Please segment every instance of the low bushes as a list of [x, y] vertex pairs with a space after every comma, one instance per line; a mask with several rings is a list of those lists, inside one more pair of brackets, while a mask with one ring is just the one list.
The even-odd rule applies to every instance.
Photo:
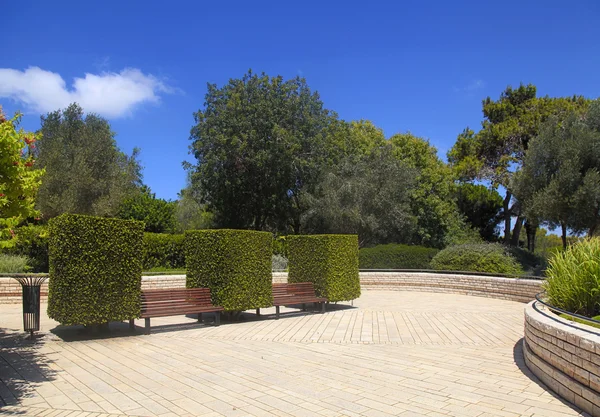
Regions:
[[49, 249], [50, 271], [48, 309], [48, 316], [64, 325], [82, 324], [87, 325], [118, 321], [139, 317], [142, 264], [142, 247], [144, 223], [140, 221], [111, 219], [80, 215], [64, 214], [49, 221]]
[[359, 251], [359, 265], [361, 269], [429, 269], [431, 260], [439, 251], [438, 249], [398, 244], [388, 244], [384, 245], [380, 245], [370, 248], [361, 248]]
[[145, 233], [143, 241], [143, 259], [142, 263], [144, 272], [153, 269], [185, 269], [185, 257], [184, 234], [167, 234]]
[[593, 317], [600, 314], [600, 238], [586, 240], [569, 247], [565, 251], [557, 253], [550, 261], [546, 271], [547, 279], [544, 285], [550, 304], [573, 313]]
[[27, 272], [31, 269], [28, 265], [28, 258], [23, 256], [15, 255], [4, 254], [0, 254], [0, 274], [11, 273], [22, 273]]
[[287, 248], [289, 259], [288, 269], [289, 267], [288, 282], [313, 282], [317, 296], [326, 297], [330, 302], [351, 300], [359, 297], [361, 293], [358, 266], [358, 237], [354, 235], [310, 235], [304, 236], [287, 236]]
[[48, 230], [47, 226], [28, 225], [16, 228], [16, 242], [14, 246], [4, 249], [3, 252], [10, 255], [14, 255], [27, 258], [27, 265], [30, 272], [48, 272]]
[[185, 250], [187, 271], [186, 284], [187, 288], [210, 287], [213, 304], [223, 306], [226, 311], [241, 311], [249, 309], [268, 307], [272, 305], [272, 233], [242, 230], [198, 230], [185, 232]]
[[461, 271], [466, 271], [520, 275], [524, 272], [517, 261], [504, 246], [497, 244], [467, 244], [448, 247], [439, 252], [431, 261], [431, 268], [438, 270]]

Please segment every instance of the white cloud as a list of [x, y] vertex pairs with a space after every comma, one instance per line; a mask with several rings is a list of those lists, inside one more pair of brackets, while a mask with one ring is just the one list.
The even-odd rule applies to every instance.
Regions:
[[472, 79], [466, 86], [460, 87], [455, 87], [453, 88], [454, 92], [459, 93], [472, 93], [485, 87], [485, 83], [483, 80], [479, 79]]
[[44, 113], [67, 107], [71, 102], [78, 102], [86, 112], [91, 112], [112, 118], [116, 118], [130, 115], [136, 106], [146, 102], [155, 103], [159, 102], [161, 93], [174, 93], [173, 89], [151, 74], [145, 74], [137, 68], [127, 68], [118, 73], [112, 72], [103, 72], [99, 75], [88, 73], [82, 78], [75, 77], [72, 87], [68, 88], [64, 80], [59, 74], [36, 67], [30, 67], [23, 71], [7, 68], [0, 68], [0, 98], [8, 98], [24, 104], [29, 109], [37, 112]]

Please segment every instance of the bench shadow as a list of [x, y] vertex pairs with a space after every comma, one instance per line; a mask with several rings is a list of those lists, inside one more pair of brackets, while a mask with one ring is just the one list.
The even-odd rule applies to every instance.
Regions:
[[533, 382], [543, 389], [563, 404], [567, 406], [573, 410], [577, 412], [582, 416], [588, 417], [589, 415], [581, 410], [573, 404], [567, 401], [560, 397], [539, 379], [535, 376], [531, 370], [526, 366], [523, 349], [523, 343], [524, 339], [520, 338], [516, 343], [513, 348], [513, 354], [514, 362], [522, 373], [526, 376]]
[[[40, 351], [45, 343], [46, 336], [38, 333], [34, 339], [29, 339], [26, 334], [19, 332], [8, 332], [0, 327], [0, 413], [4, 413], [2, 408], [6, 406], [20, 406], [20, 400], [37, 396], [35, 389], [44, 382], [55, 380], [56, 372], [50, 367], [54, 361]], [[9, 410], [12, 415], [27, 413], [17, 410]]]

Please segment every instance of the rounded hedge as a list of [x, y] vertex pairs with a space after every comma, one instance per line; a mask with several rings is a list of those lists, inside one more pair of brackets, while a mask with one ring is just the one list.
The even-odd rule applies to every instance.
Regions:
[[292, 283], [307, 282], [312, 282], [317, 296], [326, 298], [331, 302], [352, 300], [360, 297], [361, 292], [359, 276], [358, 253], [358, 237], [354, 235], [299, 235], [287, 237], [287, 246], [289, 259], [288, 268], [288, 282]]
[[431, 260], [431, 267], [437, 270], [460, 271], [478, 272], [521, 275], [523, 271], [517, 261], [504, 246], [494, 243], [486, 244], [468, 244], [452, 246], [442, 250]]
[[142, 268], [142, 246], [144, 223], [138, 221], [102, 218], [82, 215], [64, 214], [49, 221], [49, 251], [50, 271], [48, 305], [48, 316], [62, 324], [69, 325], [79, 324], [90, 325], [138, 318], [140, 314], [141, 280]]
[[565, 251], [557, 253], [550, 261], [549, 266], [546, 272], [547, 278], [544, 285], [550, 304], [576, 314], [584, 315], [588, 317], [593, 317], [600, 314], [600, 238], [594, 238], [579, 242], [569, 247]]
[[201, 230], [185, 232], [185, 250], [187, 271], [186, 284], [187, 288], [197, 288], [201, 287], [210, 288], [213, 305], [220, 305], [227, 311], [242, 311], [250, 309], [269, 307], [273, 305], [272, 286], [272, 234], [268, 232], [223, 229], [225, 230]]
[[361, 248], [359, 251], [359, 267], [362, 269], [429, 269], [431, 260], [439, 251], [438, 249], [419, 246], [414, 246], [399, 244], [386, 244], [368, 248]]

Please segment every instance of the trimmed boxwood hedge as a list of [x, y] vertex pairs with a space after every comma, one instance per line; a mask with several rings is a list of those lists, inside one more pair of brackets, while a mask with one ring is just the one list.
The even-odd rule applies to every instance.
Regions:
[[331, 302], [351, 300], [358, 298], [361, 293], [359, 275], [358, 248], [358, 236], [354, 235], [300, 235], [287, 237], [287, 246], [289, 258], [289, 265], [288, 282], [292, 283], [303, 282], [313, 282], [317, 296], [325, 297]]
[[495, 243], [487, 243], [483, 244], [468, 244], [452, 246], [442, 250], [432, 259], [431, 264], [432, 268], [437, 270], [464, 271], [510, 274], [519, 275], [523, 273], [521, 267], [517, 261], [503, 245]]
[[185, 232], [185, 250], [187, 271], [186, 284], [187, 288], [210, 287], [213, 304], [221, 306], [227, 311], [239, 311], [272, 306], [273, 299], [272, 292], [272, 234], [268, 232], [225, 229], [221, 230], [198, 230]]
[[171, 234], [145, 233], [143, 241], [143, 270], [148, 271], [153, 268], [178, 269], [185, 269], [185, 257], [184, 234]]
[[102, 218], [82, 215], [64, 214], [49, 221], [49, 252], [50, 272], [48, 306], [48, 316], [62, 324], [68, 325], [81, 324], [87, 325], [126, 320], [139, 317], [142, 265], [142, 246], [144, 223], [139, 221]]
[[368, 248], [361, 248], [359, 252], [359, 265], [361, 269], [429, 269], [431, 260], [439, 251], [439, 249], [399, 244], [386, 244]]

